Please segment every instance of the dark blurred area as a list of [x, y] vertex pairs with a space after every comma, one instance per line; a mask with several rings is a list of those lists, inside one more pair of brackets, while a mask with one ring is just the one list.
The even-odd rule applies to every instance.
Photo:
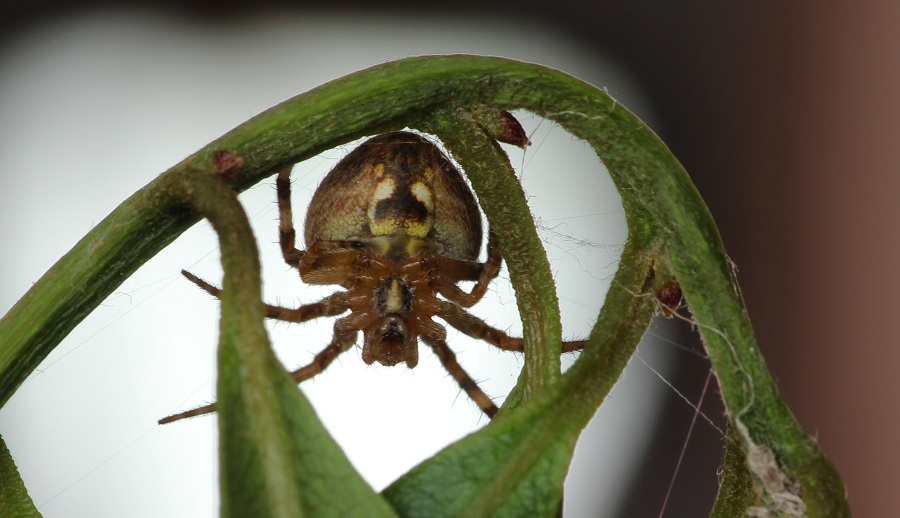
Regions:
[[[559, 2], [460, 0], [425, 10], [420, 3], [383, 0], [378, 3], [346, 1], [320, 5], [258, 0], [249, 7], [235, 2], [185, 1], [146, 3], [201, 20], [223, 17], [238, 19], [249, 11], [267, 8], [420, 12], [437, 19], [443, 11], [522, 17], [550, 25], [620, 61], [642, 85], [670, 148], [685, 166], [709, 206], [739, 272], [742, 289], [762, 350], [785, 398], [804, 428], [816, 438], [842, 474], [855, 516], [884, 516], [900, 508], [900, 455], [897, 369], [900, 365], [897, 310], [898, 272], [900, 125], [900, 3], [891, 0], [850, 3], [697, 1]], [[646, 452], [642, 481], [636, 482], [623, 516], [657, 516], [693, 411], [673, 394], [655, 446]], [[714, 498], [722, 438], [702, 422], [693, 436], [666, 516], [701, 516], [707, 514]], [[6, 1], [0, 4], [0, 34], [55, 14], [113, 7], [113, 3], [88, 1]], [[708, 370], [697, 362], [686, 362], [673, 382], [690, 398], [698, 397]], [[717, 417], [722, 413], [714, 394], [710, 394], [704, 411]], [[678, 329], [683, 341], [695, 340], [687, 329]]]

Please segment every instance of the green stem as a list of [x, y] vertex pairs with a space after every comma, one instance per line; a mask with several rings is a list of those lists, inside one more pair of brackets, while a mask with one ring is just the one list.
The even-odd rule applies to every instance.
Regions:
[[551, 268], [526, 201], [525, 195], [506, 154], [469, 113], [461, 109], [435, 115], [427, 129], [439, 136], [446, 147], [460, 163], [466, 165], [465, 171], [479, 197], [479, 203], [498, 238], [516, 293], [516, 299], [523, 324], [525, 363], [516, 393], [505, 407], [505, 411], [523, 401], [535, 397], [546, 389], [560, 375], [561, 326], [558, 304]]

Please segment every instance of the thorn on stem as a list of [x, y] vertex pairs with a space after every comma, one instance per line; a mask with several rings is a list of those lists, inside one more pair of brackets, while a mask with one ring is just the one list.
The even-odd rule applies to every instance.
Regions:
[[228, 182], [232, 182], [236, 180], [244, 165], [245, 161], [242, 156], [234, 152], [227, 150], [219, 150], [214, 153], [213, 160], [213, 170], [215, 174]]
[[671, 318], [677, 309], [682, 299], [682, 291], [678, 282], [674, 280], [672, 280], [665, 283], [656, 289], [656, 296], [659, 302], [662, 313], [665, 318]]
[[500, 132], [494, 136], [498, 141], [516, 146], [524, 149], [527, 146], [531, 144], [527, 134], [520, 122], [508, 111], [503, 111], [501, 114]]

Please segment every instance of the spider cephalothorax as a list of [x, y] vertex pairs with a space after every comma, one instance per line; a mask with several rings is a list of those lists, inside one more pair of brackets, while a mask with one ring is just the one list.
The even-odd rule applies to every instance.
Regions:
[[[362, 359], [368, 364], [376, 362], [389, 366], [404, 362], [411, 368], [418, 364], [418, 340], [431, 347], [446, 369], [487, 416], [492, 417], [498, 409], [459, 364], [446, 343], [446, 330], [432, 319], [436, 316], [460, 331], [505, 350], [523, 351], [522, 340], [507, 335], [466, 311], [483, 297], [491, 280], [498, 275], [502, 259], [496, 238], [490, 233], [485, 263], [477, 262], [482, 240], [481, 220], [475, 198], [458, 171], [435, 145], [420, 135], [407, 132], [394, 132], [371, 138], [342, 159], [320, 184], [308, 208], [305, 225], [306, 251], [296, 249], [290, 197], [290, 170], [282, 171], [276, 180], [280, 213], [280, 243], [285, 262], [298, 269], [302, 280], [309, 284], [337, 284], [347, 288], [314, 303], [292, 308], [266, 305], [268, 318], [298, 322], [350, 312], [335, 322], [332, 342], [307, 365], [291, 373], [299, 383], [323, 371], [338, 355], [356, 344], [358, 331], [363, 333]], [[214, 410], [212, 405], [163, 419], [164, 423]], [[185, 276], [216, 297], [219, 289], [184, 271]], [[457, 286], [461, 281], [476, 281], [469, 293]], [[579, 350], [583, 342], [567, 342], [563, 350]]]

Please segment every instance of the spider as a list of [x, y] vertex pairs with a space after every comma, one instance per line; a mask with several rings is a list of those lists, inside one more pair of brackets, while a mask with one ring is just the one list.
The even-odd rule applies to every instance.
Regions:
[[[446, 342], [446, 328], [432, 319], [437, 317], [465, 334], [504, 350], [523, 352], [523, 341], [491, 326], [466, 310], [481, 300], [491, 282], [498, 274], [503, 260], [495, 234], [489, 232], [486, 262], [477, 261], [483, 237], [479, 210], [473, 194], [453, 164], [430, 140], [410, 132], [393, 132], [371, 138], [352, 151], [331, 170], [315, 192], [306, 214], [305, 228], [306, 251], [295, 248], [296, 234], [292, 220], [290, 168], [279, 173], [276, 181], [279, 212], [280, 247], [286, 264], [298, 269], [302, 282], [321, 285], [337, 284], [344, 288], [316, 302], [295, 308], [266, 305], [266, 317], [296, 323], [349, 313], [334, 322], [332, 341], [309, 364], [290, 373], [298, 384], [322, 372], [341, 354], [356, 344], [358, 331], [363, 333], [362, 359], [366, 364], [379, 363], [390, 367], [404, 361], [409, 369], [418, 365], [418, 340], [429, 346], [452, 377], [489, 419], [497, 413], [498, 408], [459, 363]], [[214, 404], [161, 419], [160, 424], [215, 411]], [[184, 270], [183, 275], [213, 296], [219, 297], [220, 289]], [[563, 351], [581, 350], [585, 342], [565, 342]], [[468, 293], [457, 284], [463, 281], [476, 282]]]

